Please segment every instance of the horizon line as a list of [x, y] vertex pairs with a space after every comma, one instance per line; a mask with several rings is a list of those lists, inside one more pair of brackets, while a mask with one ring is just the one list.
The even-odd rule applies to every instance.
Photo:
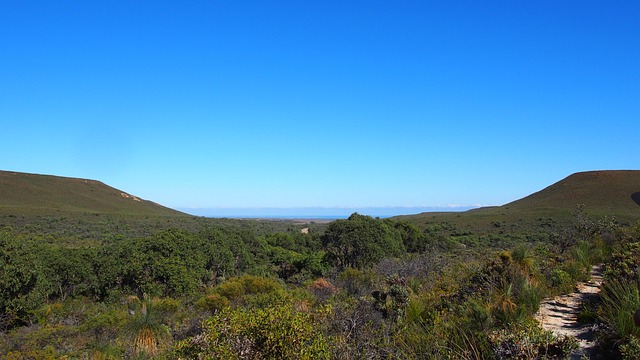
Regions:
[[196, 216], [228, 218], [270, 218], [275, 219], [279, 218], [322, 219], [332, 218], [333, 219], [346, 218], [354, 213], [358, 213], [374, 217], [388, 217], [406, 215], [413, 215], [426, 212], [462, 212], [480, 207], [481, 206], [463, 205], [450, 205], [448, 206], [430, 206], [420, 207], [416, 206], [356, 207], [238, 207], [234, 208], [230, 207], [200, 208], [175, 208], [178, 210]]
[[278, 209], [287, 210], [292, 210], [299, 209], [303, 210], [308, 209], [320, 209], [335, 210], [342, 209], [346, 210], [351, 209], [407, 209], [430, 208], [446, 209], [449, 208], [455, 209], [456, 208], [474, 208], [496, 206], [500, 205], [484, 204], [448, 204], [446, 205], [428, 205], [406, 206], [401, 205], [397, 206], [393, 205], [381, 206], [306, 206], [181, 206], [175, 207], [180, 209], [209, 210], [233, 210], [237, 209], [258, 210], [280, 210]]

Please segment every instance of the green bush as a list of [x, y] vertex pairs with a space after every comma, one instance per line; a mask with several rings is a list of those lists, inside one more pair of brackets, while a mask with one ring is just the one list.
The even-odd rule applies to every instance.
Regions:
[[215, 313], [224, 309], [225, 308], [230, 306], [230, 301], [224, 296], [217, 294], [211, 294], [207, 295], [196, 302], [197, 306], [208, 311]]
[[609, 279], [618, 279], [624, 281], [634, 281], [640, 278], [640, 241], [636, 240], [634, 241], [623, 244], [619, 250], [613, 253], [612, 258], [606, 268], [605, 277]]
[[326, 252], [325, 256], [327, 261], [341, 270], [349, 267], [360, 268], [370, 266], [386, 257], [400, 256], [406, 253], [405, 247], [398, 231], [382, 220], [354, 213], [346, 220], [336, 220], [328, 226], [322, 238], [323, 247]]
[[600, 295], [602, 300], [602, 304], [598, 310], [598, 318], [608, 326], [614, 338], [625, 340], [632, 336], [640, 337], [640, 328], [634, 324], [633, 316], [636, 310], [640, 308], [640, 294], [637, 282], [629, 283], [616, 280], [609, 280], [603, 286]]
[[574, 338], [554, 335], [553, 332], [543, 329], [534, 321], [529, 321], [518, 325], [492, 332], [489, 336], [494, 359], [531, 359], [554, 358], [567, 358], [571, 353], [571, 351], [578, 348], [578, 341]]
[[[597, 311], [598, 319], [606, 325], [600, 337], [604, 343], [625, 345], [624, 350], [629, 354], [635, 352], [634, 347], [640, 334], [640, 327], [635, 326], [633, 318], [634, 314], [640, 307], [640, 243], [636, 238], [624, 243], [612, 254], [612, 258], [605, 268], [605, 281], [600, 293], [601, 303]], [[624, 351], [621, 345], [618, 350]]]
[[317, 320], [324, 315], [322, 311], [315, 313], [298, 311], [291, 304], [261, 309], [227, 308], [203, 323], [203, 334], [179, 342], [176, 347], [176, 354], [184, 359], [207, 358], [234, 359], [329, 359], [329, 345], [326, 338], [318, 330]]
[[561, 269], [553, 269], [551, 273], [551, 285], [556, 288], [562, 293], [566, 293], [571, 292], [574, 286], [574, 282], [569, 274], [565, 271]]
[[234, 279], [229, 279], [229, 280], [219, 285], [214, 291], [221, 296], [231, 300], [236, 300], [242, 297], [245, 293], [245, 289], [242, 283]]
[[0, 319], [0, 326], [9, 328], [16, 324], [26, 323], [28, 319], [28, 314], [42, 305], [53, 291], [52, 285], [44, 275], [45, 270], [36, 255], [43, 248], [19, 238], [14, 234], [0, 228], [0, 314], [7, 314]]
[[[229, 279], [213, 289], [212, 293], [199, 301], [198, 305], [211, 311], [220, 310], [228, 305], [239, 306], [267, 306], [282, 300], [288, 296], [283, 286], [277, 280], [267, 277], [248, 275]], [[218, 295], [220, 297], [211, 297], [212, 294]]]
[[336, 283], [340, 289], [344, 289], [348, 295], [355, 296], [360, 296], [369, 295], [374, 288], [374, 275], [370, 272], [352, 268], [348, 268], [338, 274]]
[[640, 339], [635, 336], [631, 336], [625, 343], [620, 345], [620, 352], [624, 360], [635, 360], [640, 359]]

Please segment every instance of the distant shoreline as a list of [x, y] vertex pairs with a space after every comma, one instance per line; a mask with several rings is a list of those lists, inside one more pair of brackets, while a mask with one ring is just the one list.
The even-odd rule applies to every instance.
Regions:
[[245, 217], [241, 218], [229, 218], [232, 219], [244, 220], [265, 221], [269, 221], [280, 222], [278, 221], [287, 222], [291, 222], [301, 224], [307, 224], [311, 223], [322, 224], [330, 223], [336, 220], [342, 219], [346, 219], [346, 217], [340, 218], [276, 218], [268, 217], [270, 218], [264, 217]]
[[404, 215], [412, 215], [427, 212], [459, 212], [480, 207], [479, 205], [452, 205], [450, 206], [416, 207], [384, 207], [322, 208], [318, 207], [300, 208], [178, 208], [177, 210], [193, 215], [215, 218], [279, 220], [285, 220], [290, 221], [294, 220], [305, 221], [331, 221], [339, 219], [345, 219], [354, 213], [376, 217], [385, 218]]

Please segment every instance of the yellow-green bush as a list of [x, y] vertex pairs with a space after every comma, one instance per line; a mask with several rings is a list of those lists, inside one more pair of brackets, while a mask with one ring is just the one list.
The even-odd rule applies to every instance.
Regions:
[[226, 307], [230, 306], [230, 301], [225, 297], [221, 295], [217, 294], [211, 294], [204, 297], [197, 301], [196, 305], [201, 308], [216, 313], [214, 312], [220, 311]]
[[183, 359], [205, 358], [236, 359], [251, 358], [278, 359], [329, 359], [329, 344], [327, 340], [318, 329], [318, 322], [325, 315], [327, 310], [323, 310], [316, 312], [305, 312], [296, 310], [292, 304], [286, 304], [262, 309], [226, 308], [213, 317], [204, 321], [202, 334], [183, 340], [176, 345], [176, 354]]

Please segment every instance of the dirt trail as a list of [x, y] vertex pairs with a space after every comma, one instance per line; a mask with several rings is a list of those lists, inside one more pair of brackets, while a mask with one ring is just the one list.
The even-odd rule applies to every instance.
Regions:
[[544, 329], [552, 331], [556, 334], [574, 337], [580, 342], [580, 349], [571, 354], [571, 359], [580, 359], [584, 356], [589, 357], [594, 344], [593, 334], [590, 326], [578, 323], [577, 316], [580, 312], [581, 304], [587, 299], [594, 296], [599, 292], [603, 280], [601, 266], [593, 266], [591, 273], [591, 277], [589, 281], [585, 283], [579, 283], [574, 292], [569, 294], [558, 296], [552, 299], [547, 299], [540, 304], [540, 309], [536, 314], [536, 318], [541, 324]]

